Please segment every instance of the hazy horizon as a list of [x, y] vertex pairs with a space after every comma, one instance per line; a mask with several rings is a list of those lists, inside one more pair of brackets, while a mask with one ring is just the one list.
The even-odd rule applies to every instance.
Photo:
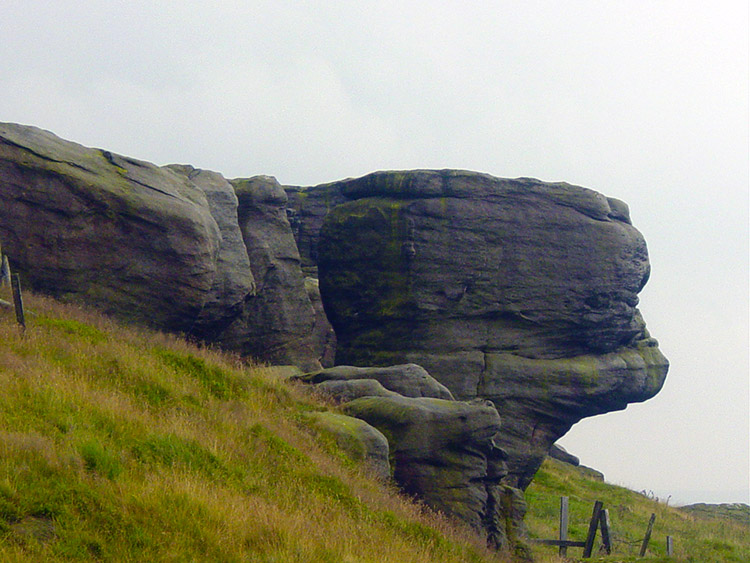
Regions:
[[748, 5], [742, 2], [550, 2], [481, 2], [459, 8], [451, 2], [369, 2], [323, 5], [286, 1], [196, 3], [5, 0], [0, 15], [6, 23], [0, 42], [0, 120], [38, 126], [74, 142], [161, 164], [186, 163], [233, 177], [272, 174], [283, 184], [309, 186], [386, 169], [461, 168], [504, 177], [532, 177], [584, 186], [629, 203], [633, 223], [648, 241], [652, 272], [639, 304], [646, 323], [672, 365], [663, 389], [653, 400], [579, 423], [560, 442], [584, 464], [602, 471], [609, 482], [651, 492], [671, 503], [750, 502], [750, 313], [748, 221], [750, 179]]

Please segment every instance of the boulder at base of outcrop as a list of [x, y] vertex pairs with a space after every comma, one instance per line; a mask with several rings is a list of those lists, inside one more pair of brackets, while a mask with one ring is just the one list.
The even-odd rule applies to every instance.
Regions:
[[341, 449], [353, 460], [364, 462], [379, 479], [386, 479], [390, 478], [389, 447], [386, 437], [378, 430], [363, 420], [340, 414], [329, 412], [313, 412], [306, 415], [313, 425], [324, 432], [330, 434]]
[[400, 395], [396, 392], [388, 390], [380, 383], [373, 379], [365, 379], [337, 380], [335, 379], [318, 382], [315, 386], [316, 391], [338, 402], [347, 402], [361, 397], [372, 396], [395, 397]]
[[346, 414], [363, 420], [381, 431], [389, 441], [394, 479], [405, 492], [416, 495], [433, 508], [467, 523], [475, 529], [485, 534], [490, 544], [504, 550], [516, 547], [522, 541], [525, 504], [521, 493], [501, 484], [502, 478], [506, 475], [505, 454], [493, 441], [500, 428], [500, 419], [491, 402], [478, 399], [466, 402], [420, 397], [398, 397], [362, 397], [344, 404], [342, 408]]
[[580, 461], [578, 457], [573, 455], [569, 453], [561, 446], [557, 444], [553, 444], [550, 449], [548, 455], [552, 458], [567, 464], [572, 465], [576, 467], [580, 465]]
[[411, 362], [422, 365], [459, 399], [482, 397], [492, 400], [505, 422], [499, 443], [509, 454], [509, 484], [525, 489], [552, 445], [580, 418], [624, 408], [628, 403], [647, 400], [661, 388], [669, 365], [648, 333], [636, 307], [639, 293], [649, 277], [649, 265], [644, 238], [631, 224], [626, 204], [588, 189], [563, 183], [552, 184], [530, 179], [507, 180], [472, 172], [446, 170], [438, 171], [381, 172], [329, 185], [325, 189], [349, 200], [332, 208], [324, 219], [317, 248], [320, 288], [326, 312], [338, 338], [336, 363], [360, 365], [388, 365]]

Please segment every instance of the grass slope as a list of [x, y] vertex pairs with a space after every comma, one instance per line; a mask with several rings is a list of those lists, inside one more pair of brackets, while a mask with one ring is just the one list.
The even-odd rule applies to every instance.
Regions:
[[[23, 337], [9, 312], [0, 309], [0, 561], [140, 561], [379, 562], [502, 561], [499, 556], [486, 550], [475, 536], [404, 498], [375, 479], [338, 449], [331, 437], [311, 428], [304, 413], [332, 408], [282, 379], [273, 368], [249, 367], [232, 356], [196, 347], [174, 337], [124, 327], [96, 314], [39, 297], [26, 296], [27, 307], [35, 312]], [[533, 537], [555, 538], [560, 495], [570, 496], [570, 539], [584, 539], [594, 500], [601, 499], [610, 511], [616, 553], [604, 561], [635, 561], [650, 513], [658, 515], [647, 560], [664, 561], [664, 536], [674, 536], [677, 557], [668, 561], [750, 562], [750, 528], [741, 522], [703, 517], [670, 508], [635, 492], [589, 479], [574, 468], [549, 459], [527, 492], [529, 507], [527, 522]], [[556, 548], [534, 546], [539, 561], [557, 562]], [[569, 555], [580, 555], [580, 548], [570, 548]]]
[[273, 368], [248, 367], [230, 356], [198, 348], [176, 338], [123, 327], [101, 316], [39, 297], [26, 296], [26, 306], [35, 312], [23, 337], [9, 312], [0, 310], [0, 561], [149, 561], [372, 562], [499, 561], [472, 535], [396, 494], [342, 454], [331, 438], [307, 426], [305, 412], [330, 408], [274, 375]]
[[[594, 502], [599, 499], [609, 511], [612, 532], [613, 554], [606, 557], [601, 557], [601, 561], [656, 561], [708, 563], [730, 562], [743, 563], [750, 561], [750, 524], [733, 518], [716, 518], [681, 510], [625, 488], [594, 480], [577, 468], [549, 458], [539, 471], [526, 493], [529, 509], [526, 520], [533, 537], [551, 539], [558, 537], [560, 496], [569, 496], [569, 539], [585, 541]], [[652, 512], [657, 515], [648, 550], [644, 559], [637, 557]], [[534, 551], [540, 561], [560, 561], [555, 555], [558, 548], [536, 545]], [[673, 536], [675, 557], [666, 558], [666, 536]], [[582, 548], [568, 548], [568, 556], [574, 559], [581, 556]], [[602, 537], [598, 534], [596, 547]]]

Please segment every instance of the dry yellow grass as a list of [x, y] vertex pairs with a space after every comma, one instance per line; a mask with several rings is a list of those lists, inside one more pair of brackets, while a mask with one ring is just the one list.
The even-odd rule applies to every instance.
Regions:
[[26, 295], [29, 328], [22, 336], [10, 313], [0, 310], [0, 561], [104, 560], [109, 561], [239, 561], [372, 562], [502, 561], [498, 554], [487, 551], [474, 534], [403, 498], [346, 457], [331, 441], [306, 425], [304, 412], [330, 407], [261, 367], [245, 365], [236, 357], [190, 344], [179, 338], [122, 326], [96, 313], [41, 297]]

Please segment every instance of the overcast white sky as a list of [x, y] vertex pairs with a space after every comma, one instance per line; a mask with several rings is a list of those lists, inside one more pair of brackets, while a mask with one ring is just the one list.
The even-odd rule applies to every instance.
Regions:
[[270, 174], [285, 184], [311, 185], [384, 169], [465, 168], [504, 177], [528, 176], [586, 186], [629, 203], [634, 224], [644, 233], [650, 249], [652, 276], [640, 299], [644, 317], [672, 365], [664, 390], [652, 401], [578, 424], [561, 443], [614, 482], [682, 502], [749, 502], [748, 227], [748, 6], [746, 1], [636, 0], [450, 2], [424, 1], [289, 2], [281, 1], [2, 0], [0, 14], [0, 120], [39, 126], [71, 140], [161, 164], [179, 162], [219, 171], [230, 177]]

